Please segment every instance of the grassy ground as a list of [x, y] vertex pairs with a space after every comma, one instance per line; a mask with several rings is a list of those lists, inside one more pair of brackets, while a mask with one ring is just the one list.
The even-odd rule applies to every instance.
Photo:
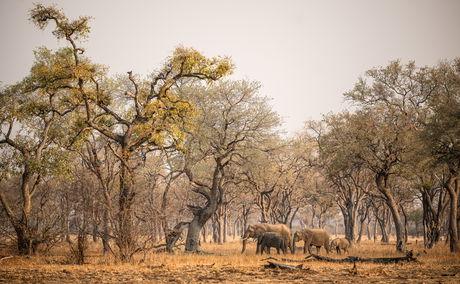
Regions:
[[[164, 253], [139, 255], [134, 264], [114, 264], [113, 258], [101, 256], [98, 246], [92, 245], [85, 265], [68, 265], [68, 252], [62, 248], [57, 250], [50, 256], [17, 257], [16, 256], [0, 259], [0, 283], [7, 283], [121, 283], [136, 283], [140, 282], [163, 283], [187, 283], [216, 282], [239, 283], [243, 282], [260, 283], [272, 282], [277, 283], [333, 282], [342, 283], [387, 283], [391, 282], [404, 283], [460, 283], [460, 254], [451, 254], [443, 243], [432, 250], [424, 250], [422, 242], [415, 243], [415, 240], [410, 240], [409, 248], [420, 254], [417, 262], [396, 264], [369, 264], [357, 263], [357, 274], [352, 271], [352, 263], [341, 264], [316, 261], [306, 262], [301, 270], [285, 270], [264, 268], [265, 261], [260, 261], [267, 256], [255, 256], [255, 244], [250, 244], [245, 254], [240, 254], [241, 244], [237, 241], [222, 245], [212, 244], [203, 244], [204, 249], [214, 255], [192, 255], [179, 252], [174, 255], [162, 254]], [[365, 241], [350, 250], [350, 255], [366, 257], [394, 257], [402, 255], [395, 252], [394, 246]], [[299, 249], [295, 255], [286, 254], [286, 258], [302, 260], [305, 256]], [[330, 254], [331, 257], [341, 257], [334, 254]], [[5, 256], [7, 251], [0, 253]], [[272, 257], [278, 257], [275, 253]], [[287, 263], [293, 265], [298, 263]]]

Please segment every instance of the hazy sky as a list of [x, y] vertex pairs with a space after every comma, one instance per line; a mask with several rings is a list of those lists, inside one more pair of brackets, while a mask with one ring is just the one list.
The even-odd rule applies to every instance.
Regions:
[[291, 1], [287, 0], [271, 1], [238, 0], [226, 1], [208, 0], [170, 1], [122, 1], [80, 0], [52, 1], [0, 0], [0, 80], [4, 84], [14, 83], [27, 75], [33, 61], [33, 49], [43, 45], [54, 48], [66, 43], [55, 40], [48, 29], [40, 32], [28, 20], [28, 11], [35, 2], [47, 4], [55, 3], [71, 18], [83, 15], [95, 17], [91, 22], [92, 30], [89, 40], [85, 44], [86, 54], [96, 62], [109, 66], [112, 73], [124, 73], [130, 70], [145, 75], [158, 68], [167, 56], [179, 45], [195, 48], [207, 56], [230, 55], [237, 67], [234, 78], [256, 80], [263, 84], [261, 94], [273, 98], [272, 104], [285, 121], [285, 129], [291, 132], [301, 129], [305, 120], [320, 118], [323, 113], [336, 112], [346, 107], [343, 102], [342, 94], [353, 87], [359, 76], [372, 67], [384, 66], [391, 60], [400, 59], [404, 62], [414, 60], [419, 65], [435, 65], [441, 60], [460, 56], [460, 1], [406, 1], [402, 0], [390, 1]]

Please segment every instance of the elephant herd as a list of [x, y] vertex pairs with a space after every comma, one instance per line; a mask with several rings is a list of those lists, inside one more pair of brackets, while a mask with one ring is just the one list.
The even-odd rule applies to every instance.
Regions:
[[332, 250], [336, 250], [338, 254], [347, 253], [351, 243], [346, 239], [342, 238], [337, 238], [330, 241], [330, 236], [324, 229], [305, 229], [296, 231], [292, 237], [290, 228], [283, 224], [276, 224], [258, 223], [260, 224], [249, 225], [243, 235], [243, 243], [242, 254], [245, 250], [247, 241], [250, 238], [257, 239], [257, 243], [256, 254], [263, 254], [263, 252], [270, 253], [270, 248], [276, 248], [278, 254], [282, 251], [285, 255], [289, 247], [291, 253], [295, 253], [295, 243], [302, 241], [304, 242], [304, 253], [308, 251], [311, 255], [311, 247], [316, 246], [318, 254], [322, 246], [323, 246], [328, 254]]

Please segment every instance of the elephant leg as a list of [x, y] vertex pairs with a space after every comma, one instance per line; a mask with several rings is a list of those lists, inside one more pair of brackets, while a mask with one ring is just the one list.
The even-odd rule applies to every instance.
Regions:
[[321, 246], [316, 246], [318, 256], [320, 253]]
[[260, 242], [257, 242], [256, 250], [256, 254], [259, 254], [260, 252], [260, 245], [261, 247]]
[[312, 254], [312, 247], [309, 243], [308, 248], [309, 255], [310, 254]]
[[278, 246], [276, 248], [278, 256], [280, 253], [280, 246]]
[[[308, 253], [307, 252], [307, 243], [305, 243], [304, 246], [304, 254]], [[311, 254], [309, 246], [308, 249]]]

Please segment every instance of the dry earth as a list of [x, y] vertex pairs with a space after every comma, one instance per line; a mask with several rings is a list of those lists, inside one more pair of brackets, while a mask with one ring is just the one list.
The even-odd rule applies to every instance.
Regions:
[[[450, 254], [447, 247], [443, 244], [433, 250], [424, 250], [422, 244], [411, 240], [409, 248], [420, 254], [417, 262], [394, 264], [369, 264], [357, 263], [357, 273], [353, 272], [351, 263], [339, 264], [316, 261], [305, 262], [301, 270], [286, 270], [263, 268], [267, 261], [261, 261], [264, 257], [254, 255], [255, 245], [251, 245], [245, 254], [240, 254], [241, 244], [237, 241], [223, 245], [209, 244], [202, 245], [205, 250], [214, 253], [213, 255], [192, 255], [179, 252], [175, 255], [159, 254], [139, 255], [134, 264], [115, 264], [112, 258], [100, 255], [98, 247], [91, 247], [86, 265], [68, 265], [68, 254], [64, 248], [54, 251], [52, 256], [37, 256], [29, 257], [7, 256], [8, 250], [0, 251], [3, 257], [0, 261], [0, 283], [142, 283], [240, 283], [244, 282], [257, 283], [304, 283], [308, 282], [323, 283], [460, 283], [460, 254]], [[351, 249], [350, 255], [366, 257], [390, 257], [403, 256], [394, 251], [394, 246], [367, 241]], [[294, 255], [285, 255], [286, 258], [301, 260], [306, 256], [299, 251]], [[334, 254], [329, 256], [340, 257]]]

